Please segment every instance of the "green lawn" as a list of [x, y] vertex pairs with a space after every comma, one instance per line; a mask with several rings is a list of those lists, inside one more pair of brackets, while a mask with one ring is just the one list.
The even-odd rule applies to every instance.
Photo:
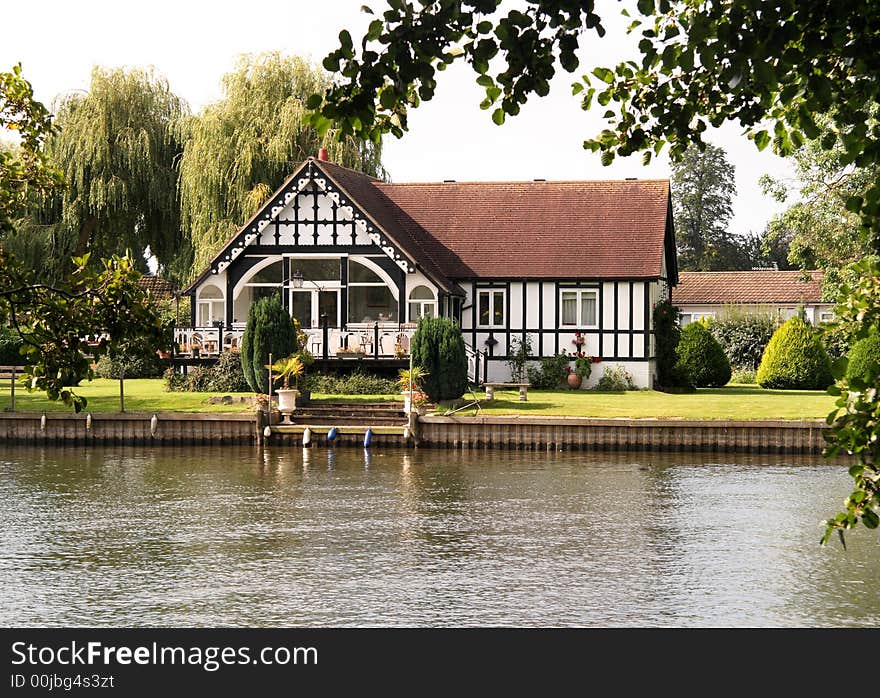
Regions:
[[[701, 389], [691, 394], [668, 394], [655, 391], [634, 391], [623, 393], [561, 390], [557, 391], [529, 390], [527, 402], [520, 402], [516, 391], [495, 391], [496, 399], [491, 403], [483, 403], [484, 391], [477, 391], [485, 415], [565, 416], [708, 419], [824, 419], [833, 408], [834, 398], [821, 391], [790, 391], [766, 390], [750, 385], [733, 385], [715, 389]], [[187, 393], [165, 392], [162, 379], [132, 379], [125, 382], [126, 410], [132, 412], [172, 411], [183, 412], [248, 412], [252, 407], [247, 403], [209, 405], [207, 399], [225, 393]], [[88, 412], [119, 412], [119, 389], [117, 380], [97, 379], [83, 384], [76, 390], [88, 399]], [[20, 386], [16, 388], [16, 411], [68, 411], [64, 404], [51, 402], [38, 393], [30, 394]], [[401, 400], [401, 395], [363, 396], [316, 395], [312, 398], [317, 402], [338, 401], [363, 402]], [[0, 395], [0, 409], [9, 409], [9, 383], [4, 381]], [[475, 410], [467, 409], [457, 414], [470, 416]]]
[[[721, 388], [701, 389], [689, 394], [670, 394], [649, 390], [620, 393], [610, 392], [529, 390], [527, 402], [520, 402], [516, 391], [495, 391], [495, 400], [491, 403], [481, 402], [483, 414], [488, 415], [582, 416], [608, 418], [618, 417], [639, 418], [681, 418], [686, 419], [745, 420], [782, 419], [791, 420], [824, 419], [833, 408], [835, 398], [822, 391], [766, 390], [754, 385], [731, 385]], [[473, 410], [468, 409], [458, 414], [473, 414]]]
[[[208, 398], [226, 395], [249, 396], [253, 393], [206, 393], [166, 392], [162, 379], [129, 379], [124, 382], [126, 412], [172, 411], [177, 412], [248, 412], [252, 410], [250, 403], [237, 403], [230, 405], [208, 404]], [[76, 387], [74, 391], [88, 399], [87, 411], [97, 413], [119, 412], [119, 383], [115, 380], [99, 378]], [[16, 411], [72, 411], [62, 403], [49, 401], [42, 393], [29, 393], [19, 383], [16, 387]], [[336, 396], [313, 394], [314, 401], [331, 401], [368, 402], [394, 400], [402, 400], [402, 395], [366, 396], [362, 395]], [[4, 380], [0, 386], [0, 409], [6, 410], [11, 406], [9, 380]]]

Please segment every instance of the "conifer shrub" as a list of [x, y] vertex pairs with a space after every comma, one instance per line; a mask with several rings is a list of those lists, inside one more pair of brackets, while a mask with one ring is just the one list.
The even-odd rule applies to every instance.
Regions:
[[846, 378], [850, 381], [855, 379], [868, 384], [877, 373], [877, 368], [880, 363], [880, 334], [875, 329], [868, 336], [856, 342], [849, 351]]
[[430, 401], [436, 403], [442, 400], [454, 400], [460, 398], [467, 389], [467, 358], [464, 341], [459, 327], [452, 319], [443, 317], [422, 317], [419, 322], [411, 342], [412, 364], [425, 370], [427, 375], [423, 382], [423, 386]]
[[679, 369], [688, 375], [694, 386], [699, 387], [720, 387], [725, 385], [731, 380], [731, 365], [722, 347], [705, 325], [701, 322], [693, 322], [683, 328], [676, 351], [678, 358], [677, 362]]
[[251, 305], [241, 346], [241, 360], [244, 377], [251, 390], [258, 393], [267, 394], [269, 389], [268, 365], [270, 353], [274, 361], [290, 355], [298, 350], [297, 334], [293, 320], [284, 308], [278, 294], [257, 300]]
[[656, 376], [655, 385], [658, 390], [691, 390], [692, 382], [689, 376], [678, 363], [676, 350], [679, 342], [681, 333], [680, 322], [681, 313], [679, 308], [673, 305], [670, 299], [664, 299], [653, 306], [652, 325], [654, 332], [656, 350], [655, 354], [656, 368]]
[[764, 352], [756, 377], [756, 381], [762, 388], [781, 389], [823, 390], [833, 382], [830, 359], [818, 333], [800, 317], [794, 316], [779, 327], [773, 335]]

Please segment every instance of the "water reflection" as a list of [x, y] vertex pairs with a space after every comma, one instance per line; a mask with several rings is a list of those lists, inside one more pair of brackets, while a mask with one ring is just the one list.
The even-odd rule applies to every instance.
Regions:
[[839, 507], [851, 484], [845, 468], [812, 456], [710, 456], [659, 453], [477, 452], [312, 447], [282, 448], [40, 449], [0, 447], [0, 622], [7, 626], [122, 625], [222, 626], [327, 625], [876, 626], [880, 620], [878, 536], [862, 529], [849, 535], [850, 551], [818, 546], [821, 519]]

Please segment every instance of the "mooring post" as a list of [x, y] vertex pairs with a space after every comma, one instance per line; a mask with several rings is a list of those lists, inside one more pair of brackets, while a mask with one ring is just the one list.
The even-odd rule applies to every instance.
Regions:
[[124, 389], [124, 380], [125, 368], [123, 364], [120, 371], [119, 385], [120, 391], [120, 412], [123, 413], [125, 412]]
[[267, 408], [269, 412], [269, 425], [272, 421], [271, 417], [272, 411], [272, 390], [273, 386], [272, 381], [272, 374], [273, 354], [269, 352], [268, 371], [268, 397]]
[[264, 439], [264, 428], [266, 425], [264, 421], [264, 413], [262, 409], [258, 409], [256, 412], [256, 427], [257, 445], [263, 445]]
[[408, 415], [408, 428], [415, 447], [418, 447], [419, 443], [419, 414], [417, 410], [411, 410]]

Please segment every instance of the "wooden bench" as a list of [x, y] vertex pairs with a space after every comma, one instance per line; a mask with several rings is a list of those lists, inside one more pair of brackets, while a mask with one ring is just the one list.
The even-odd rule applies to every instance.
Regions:
[[20, 377], [25, 370], [25, 366], [0, 365], [0, 380], [10, 379], [10, 405], [9, 410], [13, 412], [15, 411], [15, 387], [16, 379]]
[[510, 389], [517, 388], [519, 389], [519, 401], [527, 401], [527, 390], [529, 386], [529, 383], [510, 383], [496, 382], [488, 383], [489, 382], [483, 384], [486, 391], [486, 400], [494, 400], [494, 389], [497, 388], [501, 389], [510, 388]]

